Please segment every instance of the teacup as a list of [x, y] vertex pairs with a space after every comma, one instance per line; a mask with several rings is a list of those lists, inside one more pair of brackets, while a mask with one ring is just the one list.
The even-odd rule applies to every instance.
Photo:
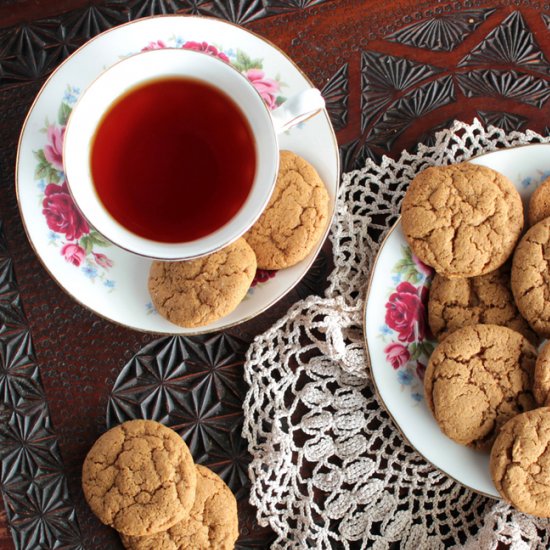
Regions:
[[[279, 152], [277, 135], [323, 110], [324, 102], [318, 89], [309, 89], [291, 98], [271, 112], [251, 82], [225, 61], [202, 52], [180, 49], [163, 49], [143, 52], [124, 59], [104, 71], [84, 92], [71, 113], [64, 136], [63, 163], [69, 189], [84, 217], [109, 241], [131, 252], [147, 257], [167, 260], [190, 259], [211, 253], [234, 241], [249, 229], [265, 209], [273, 190], [278, 170]], [[168, 140], [162, 128], [176, 138]], [[178, 220], [178, 208], [185, 214]], [[147, 128], [143, 135], [136, 128]], [[178, 101], [183, 97], [196, 99]], [[155, 178], [156, 168], [161, 174]]]

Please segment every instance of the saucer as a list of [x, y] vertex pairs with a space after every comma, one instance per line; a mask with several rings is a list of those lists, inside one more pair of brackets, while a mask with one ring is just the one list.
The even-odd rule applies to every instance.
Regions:
[[[436, 467], [465, 486], [485, 496], [500, 498], [492, 482], [489, 466], [489, 454], [456, 444], [442, 433], [427, 406], [424, 398], [423, 375], [436, 342], [428, 339], [423, 327], [427, 327], [427, 292], [433, 276], [433, 270], [418, 260], [412, 253], [406, 242], [399, 220], [390, 231], [381, 245], [374, 264], [367, 291], [364, 313], [365, 338], [369, 366], [378, 395], [394, 422], [411, 446]], [[528, 198], [537, 185], [550, 175], [550, 144], [536, 144], [498, 151], [476, 157], [469, 162], [497, 170], [508, 177], [518, 189], [526, 207]], [[393, 322], [392, 316], [387, 316], [388, 305], [397, 302], [411, 306], [406, 319], [416, 324], [414, 342], [399, 340], [401, 326]]]
[[[146, 286], [151, 261], [134, 255], [108, 242], [82, 219], [69, 195], [62, 170], [62, 143], [66, 121], [81, 92], [104, 70], [122, 58], [144, 50], [164, 48], [187, 48], [203, 51], [229, 62], [246, 76], [258, 90], [269, 108], [273, 109], [287, 97], [313, 86], [295, 64], [278, 48], [252, 33], [232, 24], [210, 18], [187, 16], [156, 16], [125, 24], [102, 33], [85, 44], [57, 68], [38, 93], [24, 124], [19, 142], [16, 169], [16, 190], [20, 211], [29, 241], [46, 269], [62, 288], [77, 301], [104, 318], [136, 330], [168, 334], [194, 334], [218, 331], [246, 321], [263, 312], [287, 294], [305, 275], [320, 250], [329, 228], [312, 252], [300, 264], [275, 272], [259, 271], [245, 299], [230, 315], [197, 330], [178, 327], [160, 316], [152, 305]], [[339, 155], [335, 135], [327, 113], [323, 113], [279, 136], [280, 148], [290, 150], [302, 156], [314, 166], [327, 187], [330, 197], [330, 218], [332, 218], [339, 181]]]

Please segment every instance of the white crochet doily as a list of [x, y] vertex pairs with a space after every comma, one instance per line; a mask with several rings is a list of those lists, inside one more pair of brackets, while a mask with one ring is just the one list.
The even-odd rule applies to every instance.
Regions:
[[245, 377], [250, 387], [244, 406], [245, 416], [244, 434], [253, 458], [249, 470], [252, 485], [250, 501], [257, 507], [260, 525], [270, 525], [277, 535], [273, 548], [296, 549], [397, 548], [415, 550], [459, 546], [469, 549], [496, 549], [501, 542], [511, 549], [546, 548], [550, 542], [550, 522], [525, 516], [500, 502], [477, 495], [443, 475], [406, 444], [377, 399], [366, 366], [362, 328], [364, 297], [371, 267], [383, 236], [397, 219], [403, 194], [412, 178], [425, 167], [461, 161], [484, 152], [520, 144], [550, 141], [533, 132], [508, 134], [491, 126], [485, 130], [477, 120], [471, 125], [455, 122], [451, 128], [437, 134], [434, 147], [420, 146], [417, 154], [403, 153], [399, 160], [384, 158], [380, 166], [369, 160], [364, 168], [343, 175], [331, 236], [335, 266], [325, 298], [313, 296], [294, 305], [273, 327], [255, 339], [247, 354]]

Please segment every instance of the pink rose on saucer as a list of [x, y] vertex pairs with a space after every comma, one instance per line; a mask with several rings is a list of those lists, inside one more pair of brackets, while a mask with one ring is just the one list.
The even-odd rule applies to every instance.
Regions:
[[394, 369], [397, 369], [406, 364], [410, 357], [410, 354], [407, 348], [403, 345], [396, 342], [394, 342], [389, 344], [383, 349], [386, 354], [386, 360], [391, 364]]
[[271, 270], [257, 269], [255, 275], [251, 284], [251, 287], [253, 287], [260, 283], [266, 282], [275, 276], [277, 272], [276, 270]]
[[96, 253], [94, 252], [92, 253], [96, 262], [99, 266], [104, 268], [107, 269], [113, 266], [113, 262], [105, 255], [101, 253]]
[[386, 310], [385, 323], [392, 329], [398, 332], [398, 339], [402, 342], [412, 342], [416, 340], [423, 340], [426, 334], [426, 310], [423, 301], [427, 292], [426, 286], [418, 289], [413, 285], [408, 282], [402, 282], [397, 287], [395, 292], [391, 294], [386, 305]]
[[44, 155], [47, 161], [56, 169], [62, 171], [63, 169], [63, 160], [62, 155], [63, 145], [63, 141], [65, 130], [65, 126], [60, 127], [55, 125], [50, 125], [47, 129], [47, 135], [48, 143], [44, 148]]
[[264, 71], [257, 69], [250, 69], [244, 73], [244, 74], [260, 94], [270, 110], [271, 110], [277, 107], [276, 101], [280, 86], [278, 82], [272, 78], [266, 77]]
[[86, 255], [84, 249], [78, 245], [74, 244], [65, 244], [61, 249], [61, 253], [65, 258], [69, 262], [78, 267], [84, 259]]
[[141, 50], [142, 52], [147, 51], [162, 49], [166, 48], [168, 46], [162, 40], [158, 40], [156, 41], [152, 41], [150, 42]]
[[210, 55], [217, 57], [227, 63], [230, 61], [227, 55], [219, 50], [214, 46], [205, 42], [200, 42], [188, 41], [181, 46], [186, 49], [208, 53]]
[[46, 218], [47, 225], [52, 231], [65, 234], [67, 240], [78, 240], [81, 236], [89, 233], [90, 229], [88, 224], [76, 207], [68, 191], [66, 181], [61, 185], [51, 183], [45, 187], [45, 195], [43, 201], [43, 213]]

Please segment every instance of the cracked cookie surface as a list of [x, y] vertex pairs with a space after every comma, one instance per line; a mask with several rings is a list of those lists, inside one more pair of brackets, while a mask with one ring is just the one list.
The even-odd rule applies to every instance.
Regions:
[[125, 547], [130, 550], [232, 550], [238, 537], [238, 527], [237, 504], [234, 495], [221, 478], [204, 466], [197, 465], [197, 487], [195, 501], [188, 517], [175, 525], [167, 531], [150, 536], [142, 537], [121, 537]]
[[550, 177], [548, 177], [537, 187], [530, 197], [528, 208], [528, 222], [531, 227], [546, 218], [550, 216]]
[[536, 361], [533, 386], [533, 392], [536, 402], [540, 405], [550, 406], [550, 341], [547, 341], [539, 352]]
[[306, 257], [322, 236], [328, 222], [329, 206], [329, 196], [326, 188], [316, 171], [305, 159], [289, 151], [280, 151], [280, 159], [279, 172], [272, 196], [265, 210], [256, 223], [244, 236], [256, 254], [259, 269], [273, 270], [286, 268], [296, 264]]
[[427, 168], [413, 179], [403, 200], [401, 221], [404, 234], [413, 252], [425, 263], [446, 277], [471, 277], [486, 274], [500, 267], [512, 253], [523, 228], [523, 208], [521, 198], [511, 181], [501, 174], [488, 168], [467, 163]]
[[185, 443], [177, 433], [157, 422], [145, 420], [133, 420], [124, 423], [106, 432], [94, 444], [85, 459], [82, 472], [82, 484], [85, 497], [95, 515], [104, 523], [127, 535], [141, 536], [166, 530], [185, 517], [189, 512], [195, 499], [196, 483], [196, 472], [192, 457]]
[[510, 271], [505, 266], [485, 275], [471, 278], [457, 278], [449, 279], [436, 273], [430, 288], [428, 304], [428, 317], [431, 330], [439, 341], [443, 340], [448, 334], [462, 327], [475, 324], [493, 324], [508, 327], [524, 335], [531, 343], [536, 344], [539, 339], [521, 316], [515, 304], [510, 285]]
[[531, 390], [537, 350], [522, 335], [506, 327], [479, 324], [465, 327], [450, 334], [436, 348], [430, 358], [424, 381], [426, 402], [444, 434], [458, 443], [480, 449], [488, 448], [496, 436], [501, 425], [514, 416], [535, 406]]
[[550, 408], [544, 407], [518, 415], [507, 422], [502, 428], [492, 448], [490, 459], [491, 475], [496, 488], [503, 498], [519, 510], [523, 512], [541, 517], [550, 517]]
[[212, 254], [195, 260], [176, 262], [166, 262], [156, 261], [152, 263], [149, 275], [149, 292], [153, 303], [159, 313], [170, 321], [180, 326], [192, 328], [206, 325], [219, 319], [233, 311], [239, 304], [247, 293], [256, 271], [256, 258], [254, 252], [244, 239], [240, 238], [235, 242]]
[[547, 338], [550, 337], [550, 218], [546, 218], [529, 229], [522, 238], [515, 251], [512, 264], [511, 279], [511, 286], [515, 301], [520, 312], [538, 334]]

